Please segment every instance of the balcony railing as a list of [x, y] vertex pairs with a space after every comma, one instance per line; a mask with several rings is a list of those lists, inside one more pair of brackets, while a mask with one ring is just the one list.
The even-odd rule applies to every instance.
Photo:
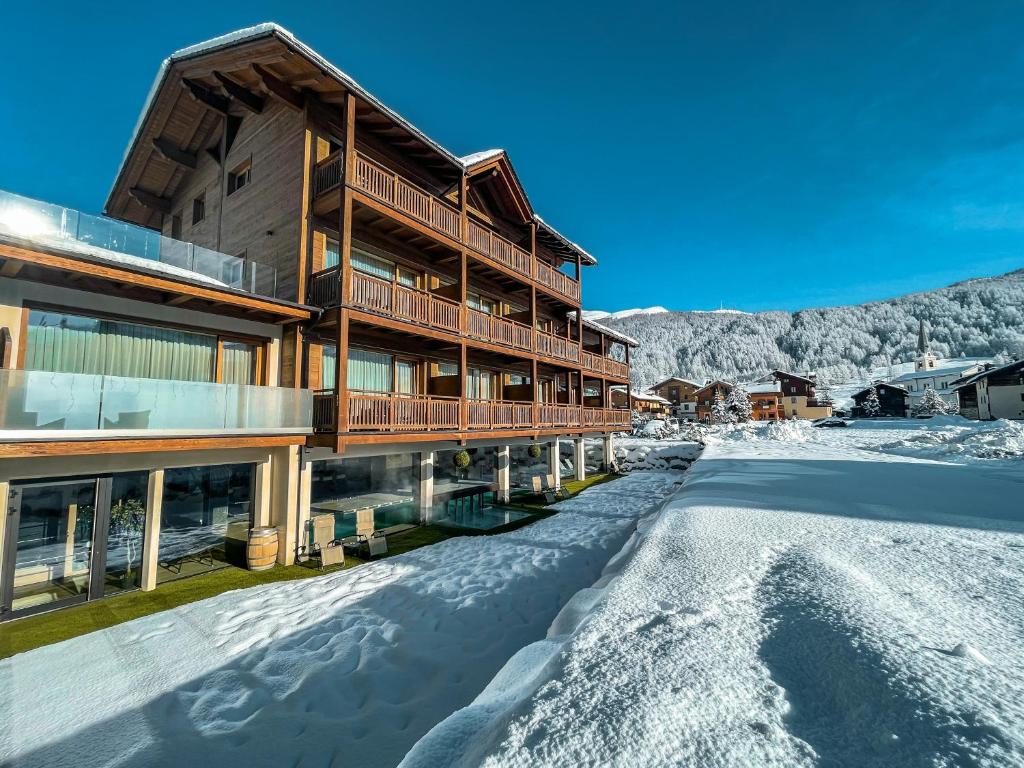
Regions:
[[620, 378], [628, 378], [629, 372], [626, 364], [598, 354], [586, 351], [581, 351], [581, 364], [584, 369], [599, 373], [603, 373]]
[[[348, 396], [349, 432], [412, 432], [456, 430], [460, 427], [462, 399], [455, 397], [447, 397], [352, 391]], [[467, 429], [477, 431], [542, 428], [588, 428], [629, 427], [631, 413], [625, 409], [584, 407], [577, 405], [479, 399], [466, 399]], [[322, 390], [315, 393], [313, 404], [314, 431], [321, 433], [338, 432], [338, 399], [334, 390]]]
[[527, 351], [532, 350], [532, 334], [529, 326], [505, 318], [470, 308], [467, 311], [467, 334], [473, 337], [503, 345]]
[[276, 296], [277, 274], [275, 269], [246, 259], [221, 253], [190, 243], [172, 239], [150, 229], [27, 198], [0, 190], [0, 236], [28, 246], [50, 247], [127, 266], [141, 267], [161, 272], [169, 276], [270, 297]]
[[576, 300], [580, 300], [580, 288], [579, 283], [556, 269], [537, 259], [534, 263], [534, 277], [537, 282], [565, 296]]
[[307, 390], [285, 388], [8, 369], [0, 369], [0, 439], [67, 439], [77, 437], [108, 438], [114, 436], [153, 437], [248, 433], [272, 434], [285, 433], [305, 434], [312, 430], [312, 394]]
[[318, 163], [314, 172], [314, 195], [318, 196], [340, 186], [343, 176], [344, 169], [343, 154], [342, 150], [336, 150]]
[[354, 186], [435, 229], [455, 239], [461, 239], [461, 216], [460, 212], [437, 197], [423, 190], [392, 171], [361, 154], [357, 153], [355, 160], [355, 177], [353, 181]]
[[535, 331], [535, 349], [538, 354], [578, 363], [580, 359], [580, 346], [578, 342], [543, 331]]
[[423, 290], [412, 288], [354, 270], [351, 274], [351, 287], [350, 300], [352, 305], [397, 318], [423, 324], [458, 333], [460, 329], [460, 304]]
[[467, 241], [470, 246], [479, 252], [505, 265], [527, 277], [531, 277], [531, 264], [532, 258], [530, 253], [489, 229], [473, 221], [469, 221], [468, 226]]
[[533, 411], [534, 407], [533, 403], [525, 402], [484, 400], [468, 400], [468, 428], [473, 429], [501, 429], [528, 428], [533, 425], [534, 416]]

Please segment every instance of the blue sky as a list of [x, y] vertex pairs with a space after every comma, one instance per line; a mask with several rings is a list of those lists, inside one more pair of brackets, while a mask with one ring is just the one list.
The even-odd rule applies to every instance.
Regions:
[[5, 65], [0, 72], [0, 188], [96, 212], [100, 210], [159, 61], [174, 49], [262, 20], [280, 22], [458, 155], [495, 146], [506, 147], [538, 213], [596, 255], [601, 265], [584, 272], [586, 305], [607, 310], [659, 304], [674, 309], [789, 309], [873, 300], [1024, 266], [1024, 5], [1013, 2], [636, 2], [404, 3], [205, 3], [12, 3], [5, 11]]

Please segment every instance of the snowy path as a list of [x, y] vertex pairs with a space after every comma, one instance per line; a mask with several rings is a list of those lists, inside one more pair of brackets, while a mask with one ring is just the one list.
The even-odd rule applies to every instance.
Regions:
[[500, 536], [458, 538], [346, 572], [227, 594], [0, 661], [0, 765], [25, 766], [328, 766], [332, 765], [393, 766], [432, 725], [473, 699], [513, 653], [541, 638], [568, 598], [596, 581], [608, 561], [634, 533], [639, 518], [656, 510], [683, 476], [678, 473], [642, 473], [596, 487], [559, 506], [561, 514]]
[[548, 638], [514, 657], [476, 702], [439, 725], [408, 755], [402, 766], [800, 766], [1024, 766], [1024, 464], [1018, 459], [952, 464], [879, 452], [893, 437], [849, 429], [807, 432], [800, 443], [762, 438], [715, 440], [690, 471], [683, 489], [640, 539], [637, 548], [588, 613], [560, 618]]

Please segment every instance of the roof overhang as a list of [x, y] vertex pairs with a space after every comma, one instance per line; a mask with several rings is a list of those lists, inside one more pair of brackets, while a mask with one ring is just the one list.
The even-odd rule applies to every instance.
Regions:
[[471, 184], [488, 187], [500, 205], [522, 223], [530, 223], [533, 219], [534, 213], [525, 191], [505, 151], [498, 149], [476, 153], [462, 158], [467, 175]]

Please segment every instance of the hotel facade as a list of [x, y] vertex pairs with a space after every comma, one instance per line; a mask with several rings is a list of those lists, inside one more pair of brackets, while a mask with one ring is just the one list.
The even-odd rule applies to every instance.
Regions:
[[[9, 619], [244, 562], [249, 531], [274, 529], [280, 565], [309, 556], [311, 517], [331, 513], [339, 538], [354, 532], [357, 513], [371, 508], [377, 530], [393, 531], [503, 504], [516, 486], [530, 487], [533, 476], [585, 472], [584, 438], [603, 437], [603, 462], [610, 463], [612, 432], [630, 428], [630, 403], [614, 408], [610, 387], [628, 385], [631, 339], [582, 318], [582, 273], [596, 260], [536, 214], [506, 153], [498, 149], [461, 157], [451, 154], [286, 31], [264, 24], [178, 52], [163, 62], [100, 218], [0, 192], [0, 337], [3, 390], [0, 431], [0, 493], [6, 500], [0, 531], [0, 618]], [[469, 453], [469, 467], [456, 467], [454, 456]]]

